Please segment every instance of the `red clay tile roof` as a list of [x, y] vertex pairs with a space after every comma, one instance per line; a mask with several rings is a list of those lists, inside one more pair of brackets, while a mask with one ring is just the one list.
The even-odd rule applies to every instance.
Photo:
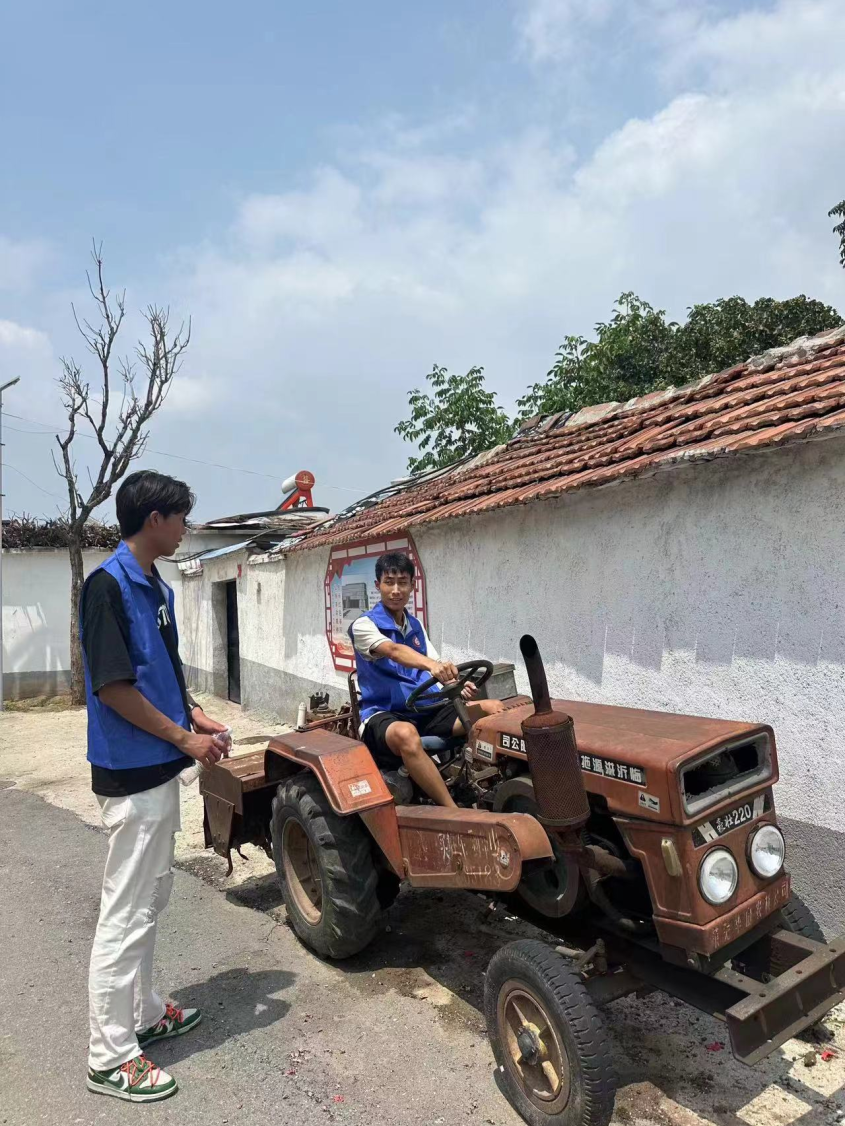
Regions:
[[434, 476], [430, 475], [365, 507], [356, 507], [313, 530], [293, 550], [305, 550], [394, 534], [421, 525], [543, 499], [653, 473], [672, 466], [775, 447], [802, 440], [825, 437], [845, 427], [845, 326], [811, 338], [803, 338], [683, 387], [650, 394], [622, 404], [611, 403], [585, 408], [573, 416], [555, 415], [530, 421], [509, 443]]

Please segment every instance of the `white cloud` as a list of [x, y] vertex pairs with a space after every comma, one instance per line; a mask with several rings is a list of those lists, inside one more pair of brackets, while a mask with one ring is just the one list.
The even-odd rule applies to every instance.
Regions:
[[334, 168], [319, 169], [308, 192], [292, 192], [281, 195], [252, 196], [242, 205], [238, 219], [238, 230], [247, 245], [257, 251], [265, 251], [278, 244], [324, 247], [347, 234], [351, 225], [356, 225], [361, 193], [358, 187]]
[[[485, 362], [496, 386], [513, 397], [544, 371], [565, 331], [585, 331], [627, 287], [681, 315], [686, 304], [734, 293], [787, 295], [801, 290], [845, 306], [845, 285], [825, 211], [844, 193], [845, 151], [833, 142], [845, 128], [845, 35], [836, 0], [793, 0], [768, 12], [706, 22], [682, 43], [683, 57], [696, 68], [696, 88], [679, 92], [651, 117], [630, 120], [606, 137], [580, 164], [564, 141], [552, 133], [527, 130], [492, 147], [457, 154], [438, 148], [438, 130], [406, 142], [396, 127], [383, 148], [363, 143], [359, 152], [315, 171], [310, 183], [294, 192], [245, 198], [226, 243], [188, 258], [185, 283], [202, 340], [202, 363], [209, 369], [246, 354], [258, 389], [282, 385], [304, 417], [306, 391], [344, 377], [369, 389], [387, 380], [384, 407], [374, 402], [387, 437], [402, 408], [405, 393], [435, 360], [459, 367]], [[529, 11], [536, 32], [570, 34], [616, 17], [616, 0], [589, 5], [538, 0]], [[679, 7], [668, 0], [647, 0], [636, 9], [661, 29]], [[332, 383], [333, 395], [353, 401], [352, 389]], [[793, 32], [801, 49], [785, 57]]]
[[714, 4], [705, 0], [522, 0], [516, 22], [521, 48], [536, 65], [563, 64], [580, 72], [592, 68], [598, 71], [610, 69], [617, 60], [648, 41], [652, 51], [675, 45], [694, 36], [702, 20]]
[[18, 349], [24, 352], [49, 355], [51, 351], [48, 337], [43, 332], [8, 320], [0, 320], [0, 348], [7, 349]]
[[612, 12], [622, 7], [618, 0], [530, 0], [524, 7], [524, 14], [519, 23], [520, 34], [524, 45], [535, 62], [571, 57], [585, 37], [590, 35], [607, 23]]
[[776, 87], [782, 78], [789, 82], [802, 73], [821, 77], [832, 70], [841, 72], [843, 36], [841, 6], [833, 0], [780, 0], [776, 4], [749, 10], [737, 15], [699, 20], [695, 35], [675, 40], [671, 54], [665, 60], [666, 71], [673, 81], [703, 81], [712, 89]]
[[0, 291], [26, 291], [32, 288], [38, 276], [49, 261], [51, 256], [49, 246], [45, 240], [30, 240], [18, 241], [0, 234]]
[[[180, 372], [174, 380], [166, 396], [166, 408], [168, 415], [177, 414], [183, 416], [198, 417], [212, 411], [223, 390], [219, 379], [205, 375], [190, 375]], [[138, 391], [142, 390], [139, 382]]]
[[[461, 370], [480, 362], [507, 406], [547, 369], [564, 334], [589, 331], [627, 288], [681, 317], [687, 304], [731, 295], [787, 297], [803, 291], [845, 309], [845, 279], [826, 212], [845, 192], [845, 26], [838, 0], [789, 0], [727, 19], [710, 3], [605, 0], [593, 5], [536, 0], [523, 6], [519, 35], [534, 60], [577, 57], [609, 32], [617, 45], [635, 28], [643, 72], [660, 68], [666, 91], [659, 109], [619, 124], [586, 153], [576, 154], [563, 132], [525, 127], [490, 144], [474, 143], [460, 115], [441, 128], [435, 121], [407, 131], [395, 121], [381, 124], [291, 188], [244, 198], [226, 231], [200, 248], [183, 248], [163, 289], [193, 314], [194, 338], [180, 384], [154, 428], [151, 446], [281, 474], [306, 466], [340, 489], [371, 488], [401, 472], [408, 452], [392, 431], [406, 409], [406, 396], [436, 361]], [[220, 501], [203, 502], [204, 510], [260, 506], [255, 482], [234, 477]], [[185, 427], [186, 416], [202, 412], [202, 427]], [[322, 493], [336, 507], [351, 496]]]
[[[35, 418], [40, 416], [32, 413], [40, 409], [36, 404], [45, 397], [41, 393], [49, 384], [54, 372], [55, 358], [50, 338], [42, 331], [4, 318], [0, 323], [0, 384], [19, 376], [21, 382], [10, 394], [6, 402], [6, 408]], [[8, 405], [13, 401], [17, 403], [16, 407]]]

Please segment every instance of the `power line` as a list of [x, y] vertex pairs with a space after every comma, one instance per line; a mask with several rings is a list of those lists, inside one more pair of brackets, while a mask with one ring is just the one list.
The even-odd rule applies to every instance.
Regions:
[[[148, 448], [146, 452], [203, 466], [216, 468], [265, 478], [280, 482], [284, 479], [282, 474], [273, 474], [217, 463], [210, 462], [164, 451]], [[19, 433], [51, 437], [54, 429], [59, 433], [64, 434], [70, 433], [68, 428], [58, 426], [42, 430], [22, 430], [18, 428], [7, 426], [7, 430], [12, 430]], [[321, 482], [318, 487], [355, 493], [360, 496], [361, 489], [355, 487], [334, 485]], [[34, 420], [7, 412], [5, 417], [10, 417], [40, 426], [49, 426]], [[90, 440], [96, 440], [95, 436], [78, 430], [75, 435]]]
[[52, 497], [66, 503], [68, 498], [60, 496], [45, 489], [15, 466], [6, 461], [5, 468], [13, 470], [44, 494]]

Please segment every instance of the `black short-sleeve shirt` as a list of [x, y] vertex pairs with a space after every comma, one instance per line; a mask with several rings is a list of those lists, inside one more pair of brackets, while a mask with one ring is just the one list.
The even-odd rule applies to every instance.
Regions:
[[[85, 655], [94, 694], [108, 684], [120, 681], [135, 682], [136, 678], [129, 648], [129, 625], [119, 584], [107, 571], [99, 570], [90, 577], [83, 591], [82, 614]], [[184, 755], [172, 761], [156, 765], [116, 770], [92, 765], [92, 790], [100, 796], [123, 796], [162, 785], [182, 771], [192, 760]], [[166, 595], [156, 569], [148, 579], [159, 600], [158, 625], [189, 715], [193, 703], [187, 691], [174, 628], [170, 615]]]

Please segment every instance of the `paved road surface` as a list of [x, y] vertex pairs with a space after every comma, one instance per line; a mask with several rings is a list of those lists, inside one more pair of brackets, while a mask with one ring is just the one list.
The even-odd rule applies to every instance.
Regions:
[[176, 1098], [146, 1108], [91, 1094], [84, 1087], [87, 1036], [86, 1001], [87, 962], [97, 910], [106, 839], [73, 816], [26, 793], [0, 789], [0, 1123], [6, 1126], [112, 1123], [146, 1120], [201, 1124], [252, 1123], [448, 1124], [475, 1122], [511, 1126], [519, 1121], [492, 1085], [488, 1043], [462, 1025], [450, 1027], [430, 1005], [392, 993], [370, 992], [336, 968], [324, 965], [303, 951], [287, 929], [260, 913], [234, 904], [196, 878], [178, 872], [171, 903], [161, 922], [158, 947], [161, 985], [180, 1002], [201, 1005], [206, 1020], [194, 1033], [159, 1046], [153, 1058], [178, 1076], [181, 1088]]
[[[485, 965], [498, 945], [532, 931], [514, 919], [483, 920], [480, 899], [463, 893], [404, 892], [390, 913], [391, 932], [343, 967], [321, 963], [302, 948], [285, 925], [275, 878], [260, 874], [221, 884], [221, 861], [213, 856], [185, 857], [159, 935], [159, 986], [178, 1001], [202, 1006], [206, 1020], [195, 1033], [159, 1046], [154, 1059], [177, 1075], [182, 1089], [174, 1099], [145, 1108], [90, 1094], [85, 1090], [87, 961], [97, 910], [106, 839], [73, 813], [0, 781], [0, 1126], [116, 1124], [133, 1121], [190, 1122], [192, 1126], [341, 1123], [374, 1126], [518, 1126], [519, 1121], [492, 1083], [492, 1060], [479, 1013]], [[831, 1126], [843, 1104], [844, 1029], [836, 1018], [838, 1058], [809, 1069], [801, 1064], [807, 1046], [794, 1041], [755, 1070], [743, 1068], [725, 1051], [708, 1050], [724, 1038], [723, 1026], [660, 994], [614, 1003], [606, 1016], [621, 1085], [615, 1122], [628, 1126]]]

